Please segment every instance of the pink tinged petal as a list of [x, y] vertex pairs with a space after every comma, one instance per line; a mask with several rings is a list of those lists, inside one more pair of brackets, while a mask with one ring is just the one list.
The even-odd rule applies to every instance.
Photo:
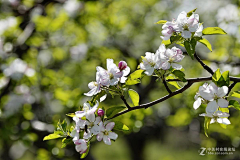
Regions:
[[91, 133], [89, 129], [87, 131], [89, 132], [84, 132], [83, 138], [85, 139], [89, 139], [91, 137]]
[[167, 49], [165, 53], [165, 57], [166, 56], [169, 58], [174, 56], [175, 55], [174, 51], [170, 50], [172, 49]]
[[217, 96], [220, 97], [224, 97], [228, 92], [228, 87], [226, 86], [222, 86], [224, 87], [219, 88], [217, 92]]
[[123, 72], [119, 72], [112, 74], [115, 76], [113, 77], [119, 78], [123, 76]]
[[216, 121], [216, 120], [212, 118], [210, 122], [210, 124], [217, 122]]
[[161, 68], [164, 70], [168, 70], [170, 67], [171, 66], [169, 62], [164, 62], [163, 64], [162, 62]]
[[111, 122], [106, 125], [106, 129], [107, 131], [111, 131], [115, 125], [115, 123], [113, 122]]
[[104, 134], [103, 139], [104, 143], [108, 145], [111, 145], [111, 141], [109, 137], [105, 135]]
[[99, 126], [95, 125], [91, 128], [91, 133], [95, 135], [100, 134], [98, 133], [103, 133], [99, 131]]
[[96, 103], [88, 112], [90, 114], [94, 113], [97, 109], [99, 105], [99, 102], [97, 100]]
[[171, 65], [174, 69], [178, 70], [182, 69], [182, 65], [177, 64], [175, 63], [171, 63]]
[[102, 141], [104, 135], [101, 131], [100, 133], [98, 133], [96, 137], [98, 141]]
[[100, 122], [99, 125], [99, 131], [103, 132], [104, 130], [105, 132], [105, 128], [103, 122]]
[[151, 76], [153, 74], [154, 70], [154, 68], [152, 67], [150, 68], [144, 72], [146, 75]]
[[124, 61], [120, 61], [118, 65], [118, 68], [121, 70], [123, 70], [127, 67], [127, 63]]
[[115, 132], [109, 132], [108, 135], [109, 138], [115, 140], [119, 137], [118, 136]]
[[83, 111], [78, 111], [74, 113], [76, 114], [75, 115], [80, 118], [85, 116], [87, 114]]
[[106, 93], [105, 95], [100, 98], [100, 102], [104, 101], [106, 99], [107, 95]]
[[123, 76], [127, 76], [130, 72], [130, 68], [127, 66], [123, 71]]
[[195, 110], [198, 109], [201, 104], [201, 98], [196, 98], [198, 99], [194, 102], [193, 107]]
[[218, 105], [216, 101], [211, 101], [213, 102], [209, 102], [206, 108], [206, 112], [208, 113], [212, 113], [212, 114], [218, 109]]
[[226, 99], [218, 99], [217, 102], [218, 100], [218, 105], [222, 108], [227, 108], [229, 103]]
[[182, 37], [185, 38], [191, 38], [191, 32], [189, 31], [184, 30], [183, 32], [182, 30]]

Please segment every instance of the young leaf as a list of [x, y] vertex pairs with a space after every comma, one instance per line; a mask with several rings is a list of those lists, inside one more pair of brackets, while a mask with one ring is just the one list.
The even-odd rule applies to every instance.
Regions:
[[221, 75], [220, 69], [217, 69], [214, 74], [213, 73], [212, 79], [215, 84], [217, 84], [218, 80], [220, 79]]
[[196, 8], [192, 10], [187, 13], [187, 17], [190, 17], [193, 13], [194, 12], [198, 9]]
[[202, 33], [204, 34], [202, 35], [210, 35], [223, 34], [227, 34], [224, 30], [219, 27], [208, 27], [204, 29]]
[[[180, 89], [181, 88], [177, 82], [175, 81], [168, 81], [170, 82], [167, 81], [168, 84], [172, 85], [178, 89]], [[167, 75], [166, 80], [171, 79], [176, 79], [172, 76], [168, 76]]]
[[187, 82], [186, 78], [185, 80], [185, 74], [181, 71], [179, 70], [175, 70], [171, 73], [173, 74], [177, 77], [183, 82]]
[[60, 119], [57, 125], [57, 130], [61, 131], [65, 134], [67, 134], [67, 124], [66, 120], [64, 120], [61, 122], [60, 123]]
[[210, 117], [205, 117], [204, 126], [204, 132], [206, 136], [207, 137], [208, 137], [207, 130], [208, 130], [211, 119]]
[[69, 114], [65, 114], [70, 117], [75, 117], [76, 116], [75, 113], [67, 113]]
[[129, 75], [127, 81], [126, 79], [126, 83], [124, 84], [129, 85], [134, 85], [140, 83], [141, 83], [140, 78], [142, 78], [142, 74], [144, 70], [136, 70], [136, 71]]
[[240, 91], [237, 91], [233, 92], [231, 96], [238, 98], [240, 98]]
[[115, 121], [115, 125], [113, 129], [121, 131], [129, 131], [129, 130], [128, 126], [127, 126], [121, 122], [117, 121]]
[[229, 86], [230, 84], [230, 82], [229, 71], [226, 71], [222, 73], [222, 76], [224, 79], [226, 86]]
[[229, 107], [233, 107], [238, 110], [240, 110], [240, 105], [238, 101], [234, 100], [230, 100], [229, 103]]
[[164, 20], [159, 20], [159, 21], [154, 24], [164, 24], [168, 21]]
[[65, 138], [62, 140], [62, 144], [61, 148], [65, 148], [69, 143], [72, 143], [72, 138]]
[[230, 82], [229, 73], [229, 71], [226, 71], [222, 74], [221, 75], [220, 69], [217, 69], [213, 75], [212, 77], [212, 81], [219, 87], [225, 86], [229, 86]]
[[200, 39], [199, 42], [206, 46], [212, 53], [212, 47], [209, 41], [208, 40], [203, 38], [204, 39]]
[[171, 45], [171, 43], [170, 39], [168, 40], [163, 40], [162, 43], [163, 44], [167, 47], [170, 45]]
[[[190, 56], [193, 60], [194, 58], [195, 49], [194, 50], [190, 42], [188, 41], [184, 41], [184, 46], [189, 56]], [[193, 47], [195, 48], [195, 46]]]
[[80, 159], [82, 159], [86, 158], [87, 154], [88, 155], [90, 148], [90, 141], [88, 144], [88, 148], [86, 152], [82, 154], [81, 153]]
[[176, 42], [180, 40], [181, 36], [177, 35], [178, 36], [171, 36], [170, 39], [171, 44], [172, 43]]
[[49, 134], [49, 135], [44, 137], [43, 141], [47, 140], [58, 139], [56, 138], [61, 138], [64, 136], [60, 134], [57, 132], [55, 130], [53, 134]]
[[106, 114], [107, 118], [112, 118], [113, 116], [121, 111], [127, 107], [121, 106], [116, 106], [118, 107], [114, 107], [107, 109]]
[[130, 90], [129, 88], [128, 93], [132, 101], [134, 106], [138, 106], [139, 104], [139, 98], [140, 100], [139, 94], [135, 91], [131, 89]]

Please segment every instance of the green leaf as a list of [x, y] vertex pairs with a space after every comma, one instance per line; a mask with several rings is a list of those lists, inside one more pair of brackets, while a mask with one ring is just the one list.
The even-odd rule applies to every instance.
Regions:
[[224, 30], [219, 27], [208, 27], [204, 29], [202, 33], [204, 34], [202, 35], [210, 35], [223, 34], [227, 34]]
[[87, 154], [88, 155], [90, 148], [90, 142], [88, 142], [88, 148], [86, 152], [82, 154], [81, 153], [80, 159], [82, 159], [86, 158]]
[[213, 75], [212, 77], [212, 81], [219, 87], [225, 86], [229, 86], [230, 82], [229, 73], [229, 71], [226, 71], [222, 74], [221, 75], [220, 69], [217, 69]]
[[107, 118], [112, 118], [113, 116], [121, 111], [127, 107], [121, 106], [116, 106], [118, 107], [114, 107], [107, 109], [106, 114]]
[[136, 70], [136, 71], [129, 75], [127, 81], [126, 79], [126, 83], [124, 84], [129, 85], [134, 85], [140, 83], [141, 83], [140, 77], [141, 78], [142, 78], [142, 74], [144, 70]]
[[238, 98], [240, 98], [240, 91], [236, 91], [232, 93], [231, 96]]
[[75, 117], [76, 116], [75, 113], [67, 113], [69, 114], [65, 114], [70, 117]]
[[92, 105], [97, 101], [100, 101], [100, 98], [106, 94], [107, 94], [105, 90], [104, 92], [103, 89], [101, 92], [93, 96], [90, 102], [91, 106]]
[[65, 138], [62, 140], [62, 144], [61, 148], [65, 148], [68, 144], [72, 143], [72, 138]]
[[164, 24], [168, 21], [166, 20], [159, 20], [159, 21], [154, 24]]
[[190, 17], [193, 13], [194, 12], [198, 9], [196, 8], [192, 10], [187, 13], [187, 17]]
[[[177, 88], [178, 89], [180, 89], [181, 88], [177, 82], [175, 81], [169, 81], [171, 82], [167, 81], [167, 83]], [[172, 76], [168, 76], [167, 75], [166, 80], [171, 79], [176, 79]]]
[[182, 37], [178, 35], [176, 36], [171, 36], [170, 38], [170, 42], [173, 43], [179, 41]]
[[229, 86], [230, 84], [230, 82], [229, 71], [226, 71], [222, 73], [222, 76], [224, 79], [226, 86]]
[[132, 101], [134, 106], [138, 106], [139, 104], [139, 98], [140, 100], [139, 94], [135, 91], [131, 89], [130, 90], [129, 88], [128, 93]]
[[181, 71], [179, 70], [175, 70], [171, 73], [173, 74], [177, 77], [183, 82], [187, 82], [186, 78], [185, 80], [185, 74]]
[[219, 111], [220, 111], [224, 112], [229, 113], [229, 109], [227, 108], [223, 108], [219, 107]]
[[213, 73], [212, 79], [214, 83], [218, 81], [220, 79], [221, 75], [220, 69], [217, 69], [214, 74]]
[[121, 122], [117, 121], [115, 121], [115, 125], [113, 129], [121, 131], [129, 131], [129, 130], [128, 126], [127, 126]]
[[206, 46], [212, 53], [212, 47], [209, 41], [208, 40], [203, 38], [204, 39], [200, 39], [199, 42]]
[[67, 124], [66, 120], [64, 120], [61, 122], [60, 123], [60, 119], [57, 125], [57, 130], [61, 131], [65, 134], [67, 134]]
[[44, 137], [43, 141], [47, 140], [58, 139], [56, 138], [61, 138], [64, 136], [62, 135], [58, 132], [55, 131], [53, 134], [49, 134], [49, 135]]
[[206, 136], [207, 137], [208, 137], [207, 130], [208, 130], [211, 119], [210, 117], [205, 117], [204, 126], [204, 132]]
[[193, 47], [191, 43], [188, 41], [184, 41], [184, 46], [189, 56], [193, 59], [194, 59], [195, 47], [196, 46]]
[[238, 110], [240, 110], [240, 105], [238, 101], [234, 100], [230, 100], [229, 103], [229, 107], [233, 107]]
[[171, 40], [170, 39], [168, 40], [163, 40], [162, 43], [163, 44], [167, 47], [170, 45], [171, 45]]

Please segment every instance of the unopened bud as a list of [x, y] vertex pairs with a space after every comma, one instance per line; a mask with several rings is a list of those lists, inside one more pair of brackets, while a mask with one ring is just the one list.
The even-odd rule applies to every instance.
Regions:
[[98, 116], [101, 116], [99, 117], [104, 116], [104, 110], [100, 108], [99, 108], [97, 112]]
[[125, 69], [127, 67], [127, 63], [124, 61], [120, 61], [118, 65], [118, 66], [121, 71]]

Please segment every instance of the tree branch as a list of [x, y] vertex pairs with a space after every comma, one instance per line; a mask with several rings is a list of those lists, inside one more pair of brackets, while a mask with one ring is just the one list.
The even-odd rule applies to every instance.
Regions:
[[162, 81], [165, 87], [169, 94], [173, 93], [172, 92], [168, 86], [165, 79], [162, 80]]
[[235, 81], [229, 86], [229, 88], [228, 92], [226, 96], [228, 96], [231, 91], [233, 88], [233, 87], [239, 82]]
[[131, 107], [130, 106], [127, 102], [124, 96], [120, 96], [122, 100], [128, 109], [129, 110], [130, 110], [133, 108]]
[[203, 62], [197, 55], [196, 52], [195, 52], [194, 56], [198, 62], [202, 65], [202, 67], [206, 70], [212, 75], [214, 74], [213, 70], [208, 66], [204, 63]]

